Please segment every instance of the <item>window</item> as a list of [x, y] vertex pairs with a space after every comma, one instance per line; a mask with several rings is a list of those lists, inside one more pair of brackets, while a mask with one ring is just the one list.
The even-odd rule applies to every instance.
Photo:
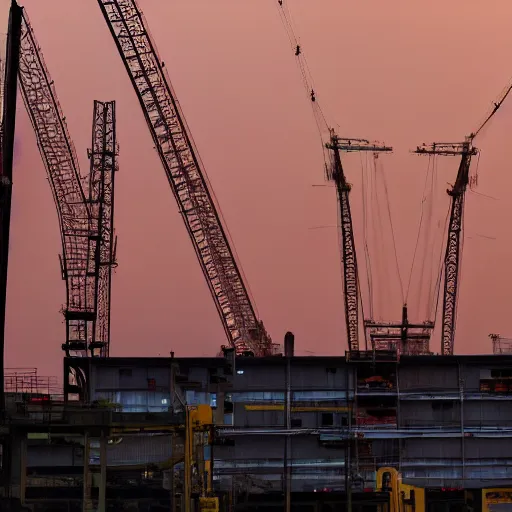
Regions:
[[334, 414], [331, 412], [321, 413], [321, 426], [324, 427], [330, 427], [334, 425]]
[[122, 377], [132, 377], [132, 369], [128, 368], [122, 368], [120, 369], [119, 370], [119, 376]]
[[168, 392], [132, 391], [122, 391], [120, 392], [114, 392], [110, 399], [115, 403], [120, 404], [123, 412], [166, 412], [168, 409], [168, 405], [170, 402], [170, 396]]
[[211, 393], [210, 396], [210, 406], [213, 408], [217, 407], [217, 394], [215, 393]]
[[298, 418], [292, 418], [291, 421], [291, 428], [301, 428], [302, 426], [302, 419]]
[[237, 403], [256, 402], [268, 401], [283, 402], [284, 400], [284, 392], [238, 392], [232, 394], [232, 401]]
[[299, 391], [293, 392], [293, 401], [323, 401], [340, 400], [344, 399], [346, 395], [344, 391], [324, 390], [326, 391]]
[[453, 402], [449, 401], [443, 401], [439, 402], [433, 402], [432, 405], [432, 410], [436, 411], [437, 410], [443, 411], [444, 410], [451, 410], [453, 407]]

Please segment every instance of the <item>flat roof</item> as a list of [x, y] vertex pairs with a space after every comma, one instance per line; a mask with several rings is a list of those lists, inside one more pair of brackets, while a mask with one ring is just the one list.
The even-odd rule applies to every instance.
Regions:
[[[120, 366], [143, 367], [169, 367], [173, 362], [190, 367], [222, 367], [226, 360], [222, 357], [117, 357], [97, 358], [87, 358], [88, 363], [94, 366], [116, 367]], [[446, 366], [458, 364], [512, 364], [512, 354], [485, 354], [473, 355], [425, 355], [401, 356], [398, 364], [407, 366], [422, 365], [441, 365]], [[347, 362], [344, 356], [294, 356], [291, 363], [315, 366], [336, 367], [345, 366]], [[267, 357], [237, 357], [237, 363], [245, 366], [261, 366], [283, 365], [287, 359], [281, 356], [271, 356]], [[64, 358], [70, 363], [77, 362], [77, 358]], [[364, 362], [358, 362], [352, 364], [359, 365], [368, 364], [372, 361]], [[377, 364], [390, 364], [381, 361]], [[78, 359], [84, 362], [85, 357]]]

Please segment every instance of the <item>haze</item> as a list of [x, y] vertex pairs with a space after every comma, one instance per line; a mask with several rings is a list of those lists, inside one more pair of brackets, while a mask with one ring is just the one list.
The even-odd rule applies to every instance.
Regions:
[[[337, 228], [309, 229], [318, 226], [335, 226], [338, 215], [334, 189], [312, 185], [324, 184], [322, 151], [312, 112], [274, 1], [178, 0], [171, 2], [139, 0], [167, 68], [213, 186], [262, 319], [277, 342], [288, 329], [295, 333], [298, 353], [341, 354], [346, 348]], [[509, 27], [512, 6], [505, 0], [488, 3], [475, 0], [365, 2], [288, 0], [314, 78], [317, 95], [330, 120], [338, 123], [340, 135], [383, 140], [396, 150], [385, 162], [401, 267], [407, 275], [416, 237], [426, 161], [407, 152], [422, 142], [460, 140], [475, 128], [512, 74], [512, 33]], [[119, 266], [113, 280], [111, 356], [191, 355], [214, 355], [226, 339], [128, 77], [95, 0], [24, 0], [27, 11], [51, 73], [85, 174], [88, 169], [85, 149], [90, 145], [93, 99], [117, 101], [120, 154], [116, 188], [116, 222]], [[61, 250], [56, 211], [32, 129], [19, 95], [7, 310], [6, 367], [38, 367], [41, 374], [61, 375], [64, 321], [59, 311], [66, 298], [57, 256]], [[512, 128], [512, 100], [508, 100], [476, 144], [481, 150], [478, 194], [467, 194], [466, 232], [455, 352], [460, 353], [490, 352], [489, 332], [512, 336], [511, 306], [512, 258], [509, 145]], [[446, 182], [453, 182], [458, 162], [452, 159], [446, 167]], [[393, 292], [388, 301], [399, 319], [401, 297]], [[346, 172], [352, 181], [361, 170], [347, 166]], [[357, 229], [361, 207], [355, 198], [354, 215]], [[440, 342], [437, 332], [431, 346], [437, 352]]]

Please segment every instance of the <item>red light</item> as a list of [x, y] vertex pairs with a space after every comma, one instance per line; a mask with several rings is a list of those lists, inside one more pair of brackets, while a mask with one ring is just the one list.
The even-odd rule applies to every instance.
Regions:
[[44, 395], [42, 396], [29, 398], [29, 402], [32, 403], [50, 402], [50, 396], [48, 395]]

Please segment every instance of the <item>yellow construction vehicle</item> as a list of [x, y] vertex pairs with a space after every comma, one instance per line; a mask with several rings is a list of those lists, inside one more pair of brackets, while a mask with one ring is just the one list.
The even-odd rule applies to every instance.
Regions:
[[390, 495], [390, 501], [389, 512], [425, 512], [425, 490], [421, 488], [401, 483], [401, 475], [395, 468], [389, 467], [382, 467], [377, 470], [376, 479], [377, 491], [388, 491]]

